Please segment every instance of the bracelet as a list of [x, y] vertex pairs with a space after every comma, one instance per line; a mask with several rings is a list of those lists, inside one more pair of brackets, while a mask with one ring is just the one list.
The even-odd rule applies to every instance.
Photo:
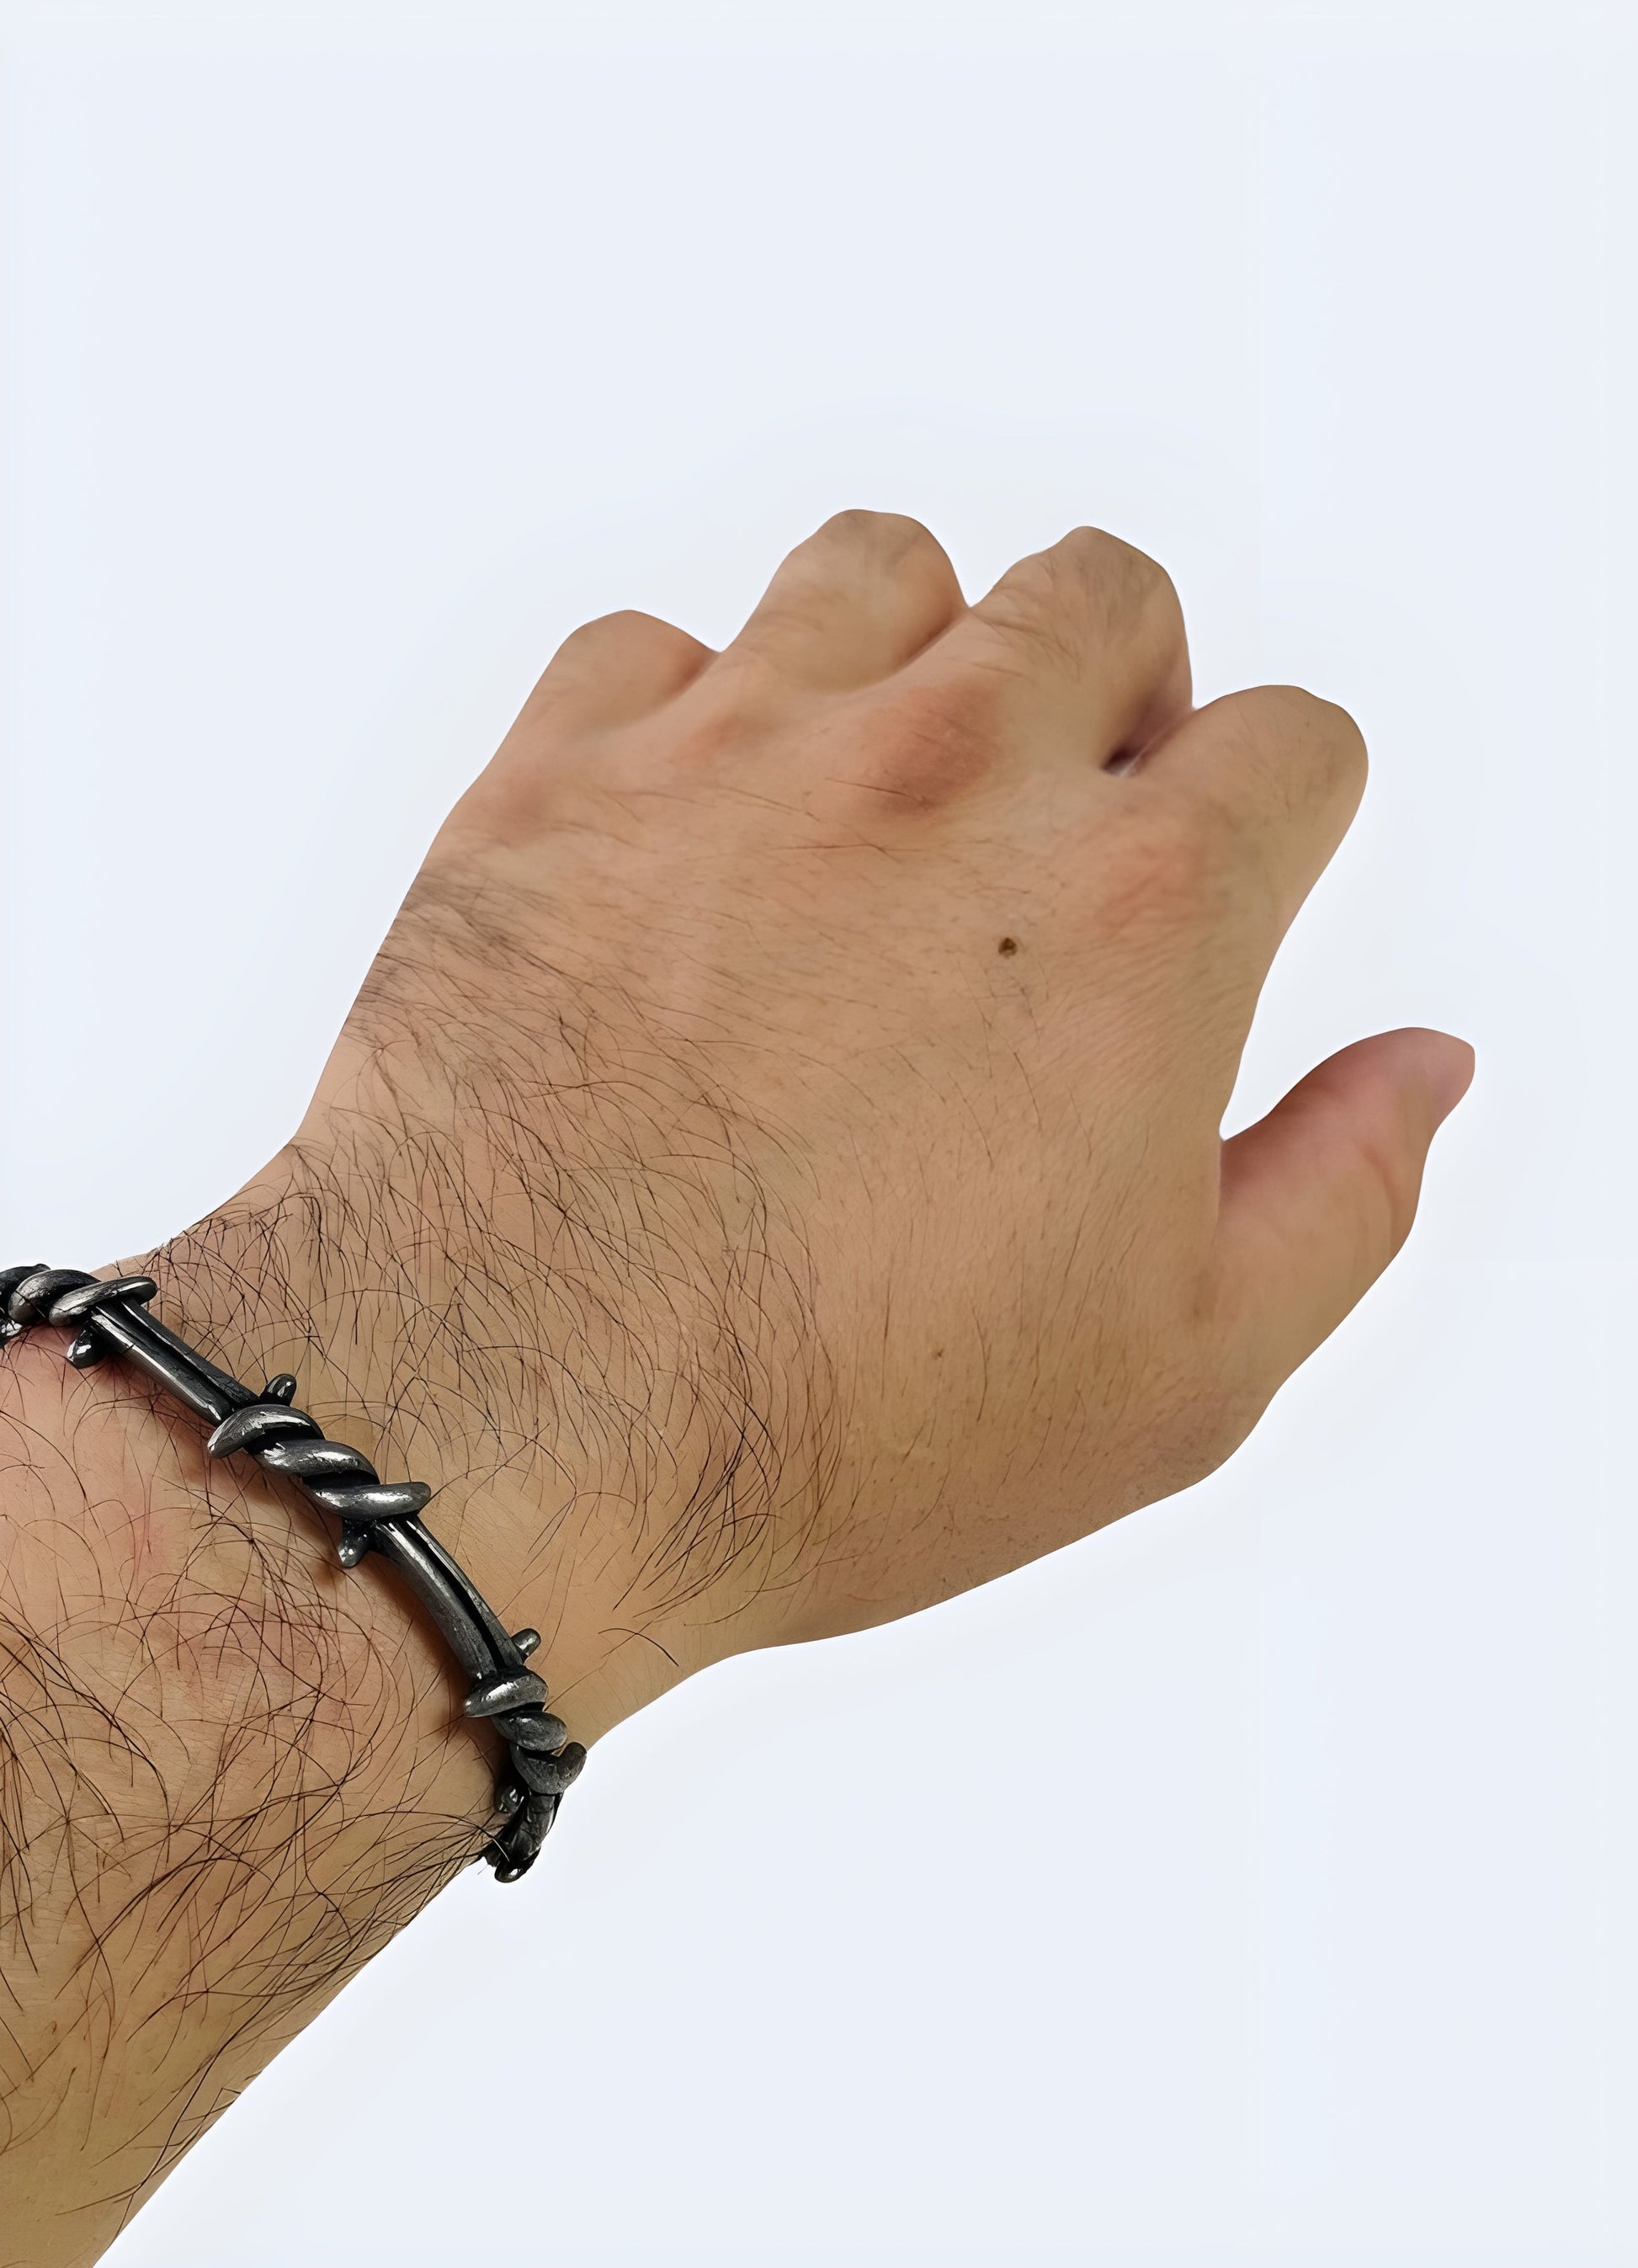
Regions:
[[292, 1406], [297, 1380], [281, 1373], [256, 1393], [219, 1369], [145, 1311], [158, 1286], [145, 1275], [103, 1280], [77, 1270], [33, 1266], [0, 1270], [0, 1346], [40, 1322], [76, 1331], [65, 1359], [77, 1368], [92, 1368], [111, 1354], [121, 1355], [214, 1426], [204, 1446], [212, 1458], [247, 1451], [267, 1470], [296, 1481], [310, 1501], [342, 1521], [338, 1557], [349, 1569], [374, 1550], [407, 1579], [474, 1683], [463, 1706], [467, 1719], [489, 1719], [508, 1745], [494, 1800], [506, 1823], [492, 1833], [483, 1853], [502, 1882], [518, 1880], [533, 1864], [555, 1817], [562, 1794], [577, 1776], [586, 1757], [561, 1719], [547, 1712], [547, 1685], [525, 1662], [541, 1641], [533, 1629], [509, 1633], [455, 1561], [419, 1520], [433, 1492], [423, 1482], [384, 1484], [367, 1457], [347, 1445], [327, 1440], [312, 1417]]

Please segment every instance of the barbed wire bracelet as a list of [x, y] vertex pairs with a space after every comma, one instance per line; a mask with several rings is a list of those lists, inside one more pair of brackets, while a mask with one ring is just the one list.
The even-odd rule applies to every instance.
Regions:
[[292, 1405], [297, 1381], [283, 1373], [256, 1392], [226, 1374], [146, 1311], [158, 1287], [145, 1275], [101, 1280], [81, 1271], [33, 1265], [0, 1270], [0, 1347], [39, 1323], [75, 1331], [65, 1359], [78, 1369], [91, 1368], [112, 1355], [122, 1356], [213, 1426], [204, 1447], [212, 1458], [246, 1451], [266, 1470], [295, 1482], [315, 1506], [341, 1519], [340, 1560], [350, 1569], [371, 1550], [391, 1562], [415, 1591], [473, 1683], [463, 1706], [467, 1719], [489, 1720], [507, 1745], [494, 1797], [503, 1823], [492, 1832], [483, 1854], [501, 1881], [518, 1881], [534, 1862], [565, 1792], [584, 1764], [585, 1750], [546, 1708], [548, 1687], [525, 1663], [540, 1642], [533, 1629], [509, 1633], [451, 1555], [419, 1520], [433, 1491], [421, 1482], [385, 1483], [362, 1452], [326, 1438], [315, 1420]]

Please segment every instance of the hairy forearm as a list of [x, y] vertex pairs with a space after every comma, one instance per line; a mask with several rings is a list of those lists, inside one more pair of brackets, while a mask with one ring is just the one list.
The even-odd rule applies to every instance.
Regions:
[[[484, 1845], [496, 1760], [487, 1729], [461, 1721], [463, 1685], [430, 1626], [379, 1558], [345, 1572], [318, 1514], [246, 1460], [209, 1461], [202, 1425], [117, 1363], [76, 1373], [56, 1333], [34, 1332], [0, 1356], [0, 1694], [4, 1711], [0, 1911], [0, 2263], [52, 2268], [95, 2258], [131, 2208], [266, 2061]], [[249, 1384], [287, 1370], [324, 1432], [363, 1448], [386, 1476], [432, 1482], [429, 1521], [507, 1624], [538, 1627], [555, 1709], [586, 1742], [709, 1656], [712, 1624], [770, 1580], [783, 1473], [760, 1409], [755, 1330], [773, 1319], [733, 1288], [764, 1208], [725, 1241], [717, 1184], [744, 1169], [696, 1136], [693, 1165], [658, 1166], [631, 1130], [642, 1079], [612, 1046], [603, 1071], [590, 1045], [484, 1078], [376, 1010], [293, 1144], [237, 1199], [157, 1253], [120, 1263], [156, 1276], [160, 1317]]]
[[[210, 1464], [199, 1425], [115, 1365], [78, 1374], [48, 1332], [12, 1346], [0, 1363], [0, 1702], [5, 1730], [0, 1782], [0, 2261], [48, 2264], [94, 2259], [132, 2205], [267, 2059], [481, 1846], [491, 1771], [476, 1736], [454, 1722], [459, 1698], [434, 1640], [371, 1566], [345, 1575], [312, 1517], [244, 1461]], [[209, 1311], [228, 1282], [185, 1267], [167, 1272], [165, 1313], [187, 1335], [206, 1339]]]

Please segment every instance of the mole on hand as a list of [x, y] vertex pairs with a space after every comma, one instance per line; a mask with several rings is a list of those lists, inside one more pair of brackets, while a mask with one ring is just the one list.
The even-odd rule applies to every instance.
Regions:
[[999, 941], [998, 951], [1002, 955], [1013, 955], [1018, 951], [1017, 940], [1010, 936], [1005, 936]]

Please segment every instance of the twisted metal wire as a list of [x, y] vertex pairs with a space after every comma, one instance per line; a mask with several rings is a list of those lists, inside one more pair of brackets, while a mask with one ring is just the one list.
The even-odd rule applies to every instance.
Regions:
[[433, 1492], [423, 1482], [384, 1483], [370, 1460], [351, 1446], [327, 1440], [314, 1418], [292, 1405], [297, 1381], [283, 1373], [255, 1393], [211, 1363], [146, 1311], [158, 1287], [144, 1275], [103, 1281], [81, 1271], [33, 1265], [0, 1270], [0, 1347], [38, 1323], [74, 1330], [65, 1358], [77, 1368], [91, 1368], [111, 1355], [123, 1356], [212, 1425], [205, 1447], [212, 1458], [246, 1452], [268, 1471], [296, 1483], [312, 1504], [341, 1520], [340, 1560], [351, 1569], [372, 1550], [390, 1561], [409, 1582], [474, 1682], [463, 1705], [467, 1718], [489, 1719], [507, 1746], [496, 1788], [496, 1808], [506, 1823], [493, 1832], [483, 1854], [502, 1881], [517, 1881], [534, 1862], [562, 1797], [584, 1764], [585, 1750], [547, 1710], [547, 1685], [525, 1662], [541, 1641], [533, 1629], [508, 1632], [458, 1565], [419, 1520]]

